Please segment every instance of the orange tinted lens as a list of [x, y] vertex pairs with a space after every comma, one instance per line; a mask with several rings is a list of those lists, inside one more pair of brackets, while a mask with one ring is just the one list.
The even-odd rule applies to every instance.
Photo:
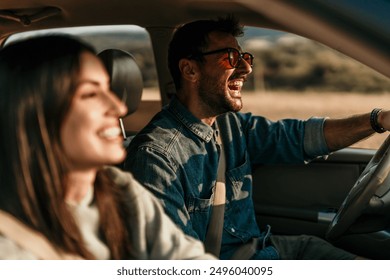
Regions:
[[236, 50], [232, 49], [230, 50], [229, 51], [229, 61], [232, 67], [236, 68], [238, 65], [240, 58], [240, 53]]
[[231, 64], [231, 60], [230, 55], [229, 53], [225, 53], [223, 56], [223, 58], [224, 59], [220, 60], [220, 63], [224, 66], [222, 67], [228, 68], [228, 69], [232, 67]]

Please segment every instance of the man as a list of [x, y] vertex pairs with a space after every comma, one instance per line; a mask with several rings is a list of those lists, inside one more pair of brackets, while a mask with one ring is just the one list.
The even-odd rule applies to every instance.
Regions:
[[252, 69], [253, 56], [242, 51], [235, 37], [242, 35], [243, 31], [235, 19], [229, 17], [225, 19], [196, 21], [180, 27], [175, 33], [169, 48], [169, 66], [177, 91], [176, 95], [168, 106], [155, 116], [151, 122], [136, 136], [129, 146], [125, 167], [132, 172], [137, 179], [154, 193], [162, 202], [166, 212], [187, 234], [204, 241], [210, 224], [219, 157], [218, 133], [221, 137], [226, 159], [226, 201], [220, 259], [236, 258], [237, 249], [244, 244], [257, 244], [255, 252], [248, 257], [254, 259], [354, 259], [356, 256], [334, 247], [320, 238], [308, 236], [280, 237], [270, 235], [269, 230], [261, 233], [256, 223], [251, 194], [252, 189], [251, 166], [255, 164], [286, 163], [301, 163], [350, 145], [374, 133], [374, 129], [380, 132], [390, 129], [390, 112], [376, 110], [371, 113], [339, 120], [312, 118], [306, 121], [296, 120], [284, 120], [277, 122], [272, 122], [262, 117], [239, 113], [242, 107], [241, 89]]

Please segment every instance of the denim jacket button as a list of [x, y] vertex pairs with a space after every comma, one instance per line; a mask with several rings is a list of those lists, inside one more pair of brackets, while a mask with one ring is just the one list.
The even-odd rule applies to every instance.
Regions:
[[234, 234], [235, 230], [234, 228], [233, 228], [231, 228], [231, 232], [233, 232]]

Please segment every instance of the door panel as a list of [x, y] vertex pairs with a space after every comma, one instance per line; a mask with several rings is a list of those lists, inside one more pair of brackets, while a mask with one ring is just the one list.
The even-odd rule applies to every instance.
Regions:
[[374, 154], [375, 150], [345, 149], [329, 156], [326, 160], [322, 159], [316, 160], [308, 164], [296, 165], [286, 165], [258, 166], [254, 168], [253, 177], [254, 185], [253, 196], [257, 218], [260, 227], [270, 224], [274, 233], [289, 234], [313, 234], [319, 236], [323, 236], [331, 219], [356, 181], [364, 167]]

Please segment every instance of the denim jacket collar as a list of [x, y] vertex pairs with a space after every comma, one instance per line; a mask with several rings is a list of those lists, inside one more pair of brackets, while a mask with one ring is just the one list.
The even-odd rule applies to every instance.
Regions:
[[213, 137], [214, 131], [212, 127], [204, 123], [192, 114], [177, 98], [173, 98], [171, 102], [168, 106], [168, 110], [186, 127], [193, 133], [206, 142], [209, 142]]

